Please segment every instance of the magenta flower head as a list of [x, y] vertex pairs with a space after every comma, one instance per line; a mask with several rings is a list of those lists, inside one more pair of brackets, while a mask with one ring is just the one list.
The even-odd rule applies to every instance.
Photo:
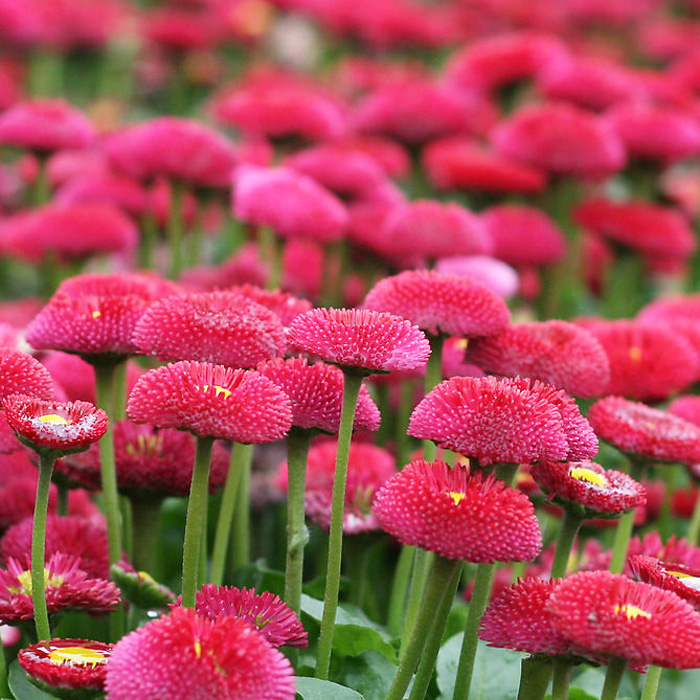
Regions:
[[688, 601], [696, 610], [700, 611], [700, 570], [678, 563], [663, 561], [655, 557], [643, 555], [633, 555], [628, 558], [628, 565], [632, 576], [641, 581], [662, 589], [672, 591], [684, 600]]
[[545, 580], [538, 578], [528, 577], [517, 582], [504, 590], [491, 601], [482, 618], [478, 636], [492, 647], [507, 648], [534, 654], [561, 655], [570, 653], [571, 643], [554, 627], [552, 615], [547, 608], [551, 595], [561, 582], [561, 578]]
[[625, 163], [625, 152], [622, 142], [608, 125], [590, 113], [564, 103], [554, 103], [523, 107], [498, 125], [492, 134], [492, 139], [498, 152], [517, 161], [557, 174], [596, 180], [601, 180], [621, 170]]
[[[339, 428], [344, 380], [342, 371], [335, 366], [322, 363], [309, 364], [304, 358], [290, 358], [285, 360], [277, 359], [262, 363], [255, 370], [272, 381], [288, 395], [292, 403], [293, 419], [293, 427], [305, 430], [317, 430], [331, 434], [337, 433]], [[376, 431], [379, 427], [381, 418], [379, 410], [364, 385], [360, 390], [353, 426], [357, 430]]]
[[193, 360], [220, 364], [233, 367], [250, 367], [264, 360], [282, 356], [286, 348], [286, 339], [282, 325], [277, 315], [261, 305], [233, 292], [211, 292], [207, 293], [171, 296], [155, 302], [143, 314], [135, 327], [133, 338], [141, 352], [155, 356], [162, 361]]
[[[49, 614], [74, 610], [87, 612], [93, 615], [103, 614], [111, 611], [121, 602], [117, 586], [110, 581], [91, 577], [84, 571], [80, 569], [78, 557], [57, 553], [49, 558], [45, 565], [44, 572], [47, 609]], [[34, 617], [34, 608], [32, 598], [31, 574], [27, 566], [12, 558], [7, 562], [7, 569], [0, 571], [0, 621], [4, 624], [15, 624]]]
[[441, 334], [463, 337], [488, 336], [500, 332], [510, 321], [510, 313], [503, 299], [480, 283], [470, 279], [426, 270], [404, 272], [391, 277], [385, 277], [368, 292], [363, 307], [404, 317], [426, 332], [434, 335]]
[[680, 462], [686, 464], [700, 464], [700, 427], [667, 412], [619, 397], [611, 396], [598, 401], [590, 407], [587, 417], [599, 437], [624, 452], [651, 460], [662, 462]]
[[113, 645], [97, 641], [71, 638], [63, 639], [42, 640], [18, 652], [18, 661], [33, 683], [43, 690], [57, 697], [74, 698], [91, 698], [103, 692], [106, 673], [106, 665], [109, 659]]
[[405, 319], [390, 314], [368, 310], [319, 308], [301, 315], [294, 320], [288, 332], [288, 342], [294, 350], [312, 355], [350, 371], [367, 374], [405, 370], [415, 370], [423, 368], [426, 364], [430, 353], [430, 345], [422, 331]]
[[29, 354], [9, 348], [0, 348], [0, 398], [19, 393], [45, 400], [50, 400], [54, 395], [54, 386], [51, 376], [46, 368], [37, 360]]
[[521, 376], [542, 381], [580, 397], [589, 398], [602, 395], [607, 387], [610, 379], [610, 367], [607, 353], [593, 335], [584, 329], [565, 321], [553, 320], [541, 322], [527, 322], [512, 326], [491, 337], [475, 339], [468, 344], [465, 359], [488, 372], [510, 377]]
[[313, 304], [307, 299], [303, 299], [279, 290], [266, 290], [252, 284], [242, 284], [237, 286], [230, 287], [227, 291], [239, 294], [273, 311], [279, 318], [284, 328], [288, 328], [292, 321], [299, 315], [313, 309]]
[[312, 179], [288, 168], [265, 168], [248, 165], [240, 168], [237, 172], [234, 187], [233, 214], [243, 221], [260, 226], [270, 226], [280, 237], [309, 239], [323, 243], [341, 238], [348, 224], [348, 214], [342, 202]]
[[52, 401], [44, 401], [19, 394], [15, 394], [3, 399], [3, 407], [8, 422], [20, 440], [38, 453], [54, 453], [58, 455], [84, 451], [106, 433], [108, 426], [107, 414], [93, 405], [85, 402], [64, 403]]
[[148, 371], [140, 378], [129, 396], [126, 414], [136, 422], [149, 423], [157, 427], [185, 429], [200, 437], [210, 436], [242, 443], [254, 443], [268, 442], [283, 438], [293, 423], [290, 398], [271, 381], [258, 373], [206, 363], [182, 361]]
[[233, 617], [245, 620], [258, 630], [262, 636], [275, 648], [283, 646], [298, 647], [308, 647], [308, 635], [295, 612], [288, 607], [279, 597], [267, 591], [257, 594], [255, 589], [249, 589], [205, 584], [197, 593], [195, 611], [200, 615], [210, 620], [215, 620], [222, 617]]
[[221, 700], [293, 700], [295, 693], [291, 664], [280, 652], [269, 644], [258, 631], [242, 619], [222, 617], [212, 621], [187, 608], [177, 608], [170, 614], [153, 621], [122, 638], [114, 648], [107, 669], [106, 687], [108, 700], [202, 700], [214, 698]]
[[592, 458], [597, 451], [597, 441], [590, 426], [580, 413], [574, 401], [563, 392], [552, 387], [520, 378], [498, 380], [492, 377], [453, 377], [434, 388], [415, 408], [411, 417], [408, 431], [413, 437], [432, 440], [442, 447], [476, 459], [483, 464], [500, 463], [527, 463], [544, 459], [562, 460]]
[[450, 255], [469, 255], [490, 254], [493, 248], [492, 243], [482, 223], [476, 215], [460, 205], [430, 200], [419, 200], [394, 207], [384, 222], [382, 237], [384, 244], [392, 250], [395, 255], [408, 257], [412, 255], [432, 260]]
[[552, 594], [549, 605], [557, 629], [582, 651], [592, 655], [602, 655], [621, 658], [642, 666], [652, 664], [664, 667], [685, 669], [700, 667], [700, 617], [691, 606], [674, 593], [604, 571], [590, 571], [575, 574], [565, 579]]
[[90, 121], [81, 111], [62, 100], [38, 100], [19, 102], [0, 114], [0, 144], [16, 146], [43, 153], [64, 149], [80, 149], [91, 145], [97, 138], [96, 130]]
[[531, 466], [530, 473], [536, 482], [548, 493], [553, 501], [585, 518], [607, 517], [616, 518], [626, 511], [646, 504], [646, 491], [643, 485], [622, 472], [605, 469], [592, 461], [568, 462], [542, 461]]
[[526, 495], [492, 477], [483, 479], [481, 474], [471, 474], [463, 464], [456, 464], [453, 469], [440, 460], [433, 463], [418, 460], [411, 463], [389, 480], [375, 497], [373, 511], [382, 529], [398, 538], [402, 543], [436, 552], [447, 559], [461, 559], [477, 563], [490, 563], [496, 561], [533, 561], [543, 545], [534, 508]]
[[161, 177], [183, 181], [198, 187], [228, 187], [237, 161], [233, 146], [226, 137], [196, 120], [171, 117], [160, 117], [147, 122], [126, 128], [110, 137], [106, 143], [107, 157], [114, 168], [138, 179], [146, 180]]

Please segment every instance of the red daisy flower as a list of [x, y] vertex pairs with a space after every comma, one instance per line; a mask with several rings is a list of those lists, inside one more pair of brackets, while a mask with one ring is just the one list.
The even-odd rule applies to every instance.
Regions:
[[603, 517], [617, 517], [623, 512], [643, 505], [647, 502], [644, 486], [622, 472], [605, 469], [592, 461], [572, 462], [564, 462], [544, 461], [531, 466], [530, 473], [537, 483], [547, 492], [554, 501], [565, 506], [573, 506], [582, 511], [586, 518]]
[[293, 700], [295, 693], [291, 666], [288, 660], [244, 620], [228, 617], [208, 620], [189, 608], [177, 608], [169, 615], [153, 621], [122, 638], [114, 648], [107, 669], [106, 687], [108, 700], [210, 700], [214, 698], [222, 700]]
[[460, 559], [477, 563], [490, 563], [496, 561], [533, 561], [543, 545], [534, 508], [527, 496], [491, 476], [485, 479], [479, 473], [471, 475], [465, 465], [457, 464], [453, 469], [440, 460], [432, 463], [417, 459], [390, 479], [376, 495], [373, 510], [383, 530], [396, 537], [403, 543], [436, 552], [445, 558]]
[[566, 241], [558, 226], [549, 216], [539, 209], [525, 205], [506, 204], [491, 207], [481, 214], [481, 220], [494, 245], [493, 256], [515, 266], [533, 266], [548, 265], [562, 260], [566, 253]]
[[562, 655], [570, 653], [571, 643], [554, 627], [552, 615], [548, 609], [548, 605], [551, 595], [561, 582], [561, 578], [545, 580], [533, 577], [528, 577], [517, 581], [492, 599], [481, 620], [478, 636], [492, 647], [507, 648], [532, 654]]
[[54, 452], [62, 454], [86, 450], [91, 444], [98, 441], [106, 433], [108, 426], [107, 414], [93, 405], [83, 402], [64, 403], [52, 401], [44, 401], [20, 394], [15, 394], [3, 399], [3, 407], [9, 424], [22, 442], [38, 452]]
[[642, 401], [658, 401], [685, 389], [698, 375], [698, 355], [685, 337], [671, 327], [664, 324], [625, 320], [612, 321], [598, 321], [583, 325], [600, 343], [608, 356], [610, 367], [610, 381], [604, 392]]
[[109, 659], [113, 645], [97, 641], [73, 638], [55, 639], [41, 641], [19, 651], [18, 656], [19, 663], [34, 684], [47, 692], [60, 697], [91, 697], [103, 691], [106, 674], [106, 665]]
[[250, 284], [243, 284], [238, 286], [232, 286], [227, 290], [245, 297], [267, 308], [278, 316], [283, 327], [287, 328], [296, 317], [312, 309], [314, 305], [307, 299], [302, 299], [288, 293], [277, 290], [272, 291]]
[[577, 573], [565, 579], [550, 596], [549, 608], [554, 618], [556, 628], [575, 645], [590, 653], [622, 658], [639, 665], [652, 664], [665, 667], [686, 669], [700, 667], [700, 617], [690, 605], [671, 592], [603, 571]]
[[601, 345], [591, 333], [566, 321], [552, 320], [553, 321], [523, 323], [507, 328], [496, 335], [471, 341], [467, 347], [465, 359], [488, 372], [511, 377], [519, 375], [543, 381], [578, 396], [588, 398], [603, 395], [610, 379], [610, 367], [607, 355]]
[[48, 152], [63, 149], [84, 148], [94, 142], [97, 136], [94, 126], [84, 114], [64, 100], [38, 100], [18, 102], [2, 113], [0, 120], [0, 143], [21, 147], [41, 152]]
[[260, 226], [270, 226], [280, 237], [309, 239], [324, 243], [341, 238], [348, 223], [348, 215], [343, 203], [314, 180], [290, 169], [281, 167], [272, 169], [248, 165], [237, 169], [233, 200], [233, 211], [235, 216], [243, 221]]
[[232, 171], [238, 163], [232, 144], [225, 136], [196, 120], [172, 117], [160, 117], [143, 123], [128, 127], [112, 135], [106, 142], [107, 156], [113, 167], [138, 179], [147, 179], [162, 177], [180, 180], [202, 187], [228, 187], [231, 181]]
[[[58, 552], [50, 557], [45, 566], [45, 587], [47, 607], [49, 614], [73, 610], [87, 612], [94, 616], [112, 611], [120, 602], [119, 590], [113, 582], [98, 578], [92, 578], [84, 571], [79, 568], [79, 558]], [[14, 624], [33, 618], [34, 610], [31, 594], [31, 575], [28, 563], [24, 566], [11, 557], [5, 570], [0, 569], [0, 620], [4, 624]]]
[[491, 336], [503, 329], [510, 321], [510, 313], [503, 299], [480, 283], [471, 279], [425, 270], [405, 272], [383, 279], [370, 290], [363, 303], [364, 308], [391, 313], [406, 318], [423, 330], [432, 334], [444, 334], [463, 337]]
[[[338, 433], [342, 403], [342, 396], [344, 381], [342, 371], [335, 366], [322, 363], [309, 364], [304, 358], [291, 358], [286, 360], [278, 359], [259, 364], [256, 370], [280, 387], [289, 397], [292, 403], [293, 419], [293, 426], [302, 429], [316, 429], [332, 434]], [[353, 425], [355, 430], [377, 431], [381, 418], [379, 410], [366, 388], [362, 386], [360, 392]]]
[[574, 219], [585, 228], [613, 242], [650, 256], [668, 256], [686, 258], [696, 249], [697, 245], [692, 228], [680, 211], [669, 207], [664, 207], [639, 200], [620, 202], [602, 199], [589, 199], [576, 207], [573, 213]]
[[285, 334], [278, 316], [268, 309], [255, 302], [232, 292], [212, 292], [199, 294], [187, 294], [168, 297], [155, 302], [142, 315], [134, 330], [133, 339], [141, 352], [156, 356], [162, 361], [192, 360], [221, 364], [234, 367], [250, 367], [264, 360], [282, 356], [286, 348]]
[[258, 630], [262, 636], [275, 648], [283, 646], [298, 647], [308, 647], [308, 634], [302, 625], [296, 613], [287, 606], [278, 596], [266, 591], [259, 594], [253, 589], [219, 586], [212, 584], [205, 584], [197, 593], [195, 611], [200, 615], [210, 620], [215, 620], [222, 617], [231, 617], [245, 620]]
[[542, 170], [512, 161], [484, 148], [474, 141], [460, 137], [447, 137], [429, 143], [422, 152], [422, 163], [432, 184], [439, 189], [444, 190], [452, 189], [503, 194], [519, 193], [534, 194], [541, 192], [546, 187], [546, 175]]
[[[50, 400], [54, 395], [54, 388], [51, 376], [44, 366], [32, 356], [20, 351], [16, 351], [10, 348], [0, 348], [0, 398], [19, 393], [45, 400]], [[5, 424], [5, 417], [3, 413], [2, 423]]]
[[665, 590], [671, 590], [681, 598], [689, 602], [695, 609], [700, 611], [700, 570], [677, 563], [666, 562], [654, 557], [638, 555], [628, 557], [628, 566], [633, 576], [646, 583]]
[[370, 310], [319, 308], [301, 315], [294, 320], [289, 329], [288, 341], [293, 349], [315, 356], [346, 369], [352, 369], [366, 373], [384, 372], [420, 369], [426, 365], [430, 352], [429, 342], [422, 332], [405, 319], [386, 313], [381, 313]]
[[597, 443], [590, 427], [580, 414], [575, 403], [562, 392], [543, 384], [520, 378], [498, 380], [494, 378], [455, 377], [441, 383], [422, 400], [412, 413], [408, 433], [414, 437], [436, 441], [439, 446], [479, 460], [483, 464], [498, 462], [527, 463], [543, 459], [565, 460], [592, 458], [597, 450]]
[[[343, 532], [350, 535], [376, 530], [379, 526], [372, 510], [372, 506], [376, 493], [396, 471], [396, 463], [392, 455], [384, 449], [370, 444], [356, 442], [350, 444], [343, 521]], [[308, 516], [317, 524], [326, 530], [330, 528], [333, 483], [337, 453], [337, 443], [333, 441], [324, 441], [313, 445], [308, 454], [306, 476], [305, 509]], [[278, 487], [286, 492], [288, 485], [287, 464], [283, 463], [275, 481]]]
[[268, 442], [283, 438], [292, 424], [291, 400], [270, 380], [255, 372], [198, 362], [182, 361], [151, 370], [141, 377], [129, 396], [127, 414], [133, 421], [149, 423], [157, 427], [186, 429], [198, 436], [211, 436], [243, 443]]
[[623, 144], [609, 126], [592, 114], [565, 103], [551, 103], [540, 105], [527, 105], [500, 123], [492, 134], [493, 143], [500, 154], [526, 164], [544, 169], [555, 174], [601, 180], [622, 169], [625, 162], [625, 153]]
[[592, 405], [587, 415], [588, 420], [599, 437], [624, 452], [652, 460], [664, 462], [678, 462], [690, 464], [700, 463], [700, 427], [668, 413], [639, 403], [626, 400], [620, 397], [610, 396]]

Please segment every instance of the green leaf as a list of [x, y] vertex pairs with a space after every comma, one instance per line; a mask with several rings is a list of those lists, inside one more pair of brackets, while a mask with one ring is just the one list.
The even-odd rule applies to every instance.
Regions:
[[349, 688], [330, 681], [303, 677], [296, 677], [296, 697], [302, 700], [365, 700], [361, 694]]
[[371, 651], [353, 658], [344, 659], [342, 678], [343, 684], [356, 690], [362, 694], [366, 700], [385, 700], [397, 670], [396, 665], [376, 652]]
[[[521, 660], [525, 654], [506, 649], [490, 648], [480, 641], [477, 651], [469, 700], [512, 700], [518, 693]], [[458, 634], [447, 641], [439, 652], [437, 663], [437, 681], [441, 696], [446, 700], [453, 696], [456, 673], [462, 644], [463, 634]]]
[[20, 666], [16, 660], [10, 664], [8, 680], [10, 689], [14, 696], [18, 700], [56, 700], [55, 697], [41, 690], [32, 684], [24, 670]]
[[[397, 661], [397, 654], [395, 648], [391, 645], [389, 636], [385, 629], [368, 618], [360, 608], [349, 604], [341, 604], [336, 614], [336, 624], [333, 639], [333, 652], [340, 656], [357, 656], [368, 651], [376, 651], [390, 661]], [[301, 608], [303, 613], [320, 623], [323, 612], [323, 602], [304, 594], [302, 598]]]

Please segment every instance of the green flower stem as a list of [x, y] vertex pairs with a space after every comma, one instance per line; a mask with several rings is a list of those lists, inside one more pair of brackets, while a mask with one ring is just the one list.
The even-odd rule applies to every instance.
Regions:
[[323, 613], [318, 648], [318, 654], [316, 670], [316, 677], [324, 680], [328, 678], [332, 648], [332, 643], [338, 600], [342, 555], [343, 529], [343, 520], [349, 451], [356, 408], [363, 377], [349, 370], [344, 370], [344, 383], [340, 426], [338, 436], [329, 536], [328, 559]]
[[572, 513], [569, 509], [564, 509], [564, 514], [559, 531], [551, 573], [551, 578], [559, 578], [565, 576], [569, 559], [574, 541], [584, 519], [579, 515]]
[[282, 257], [281, 242], [274, 231], [269, 226], [260, 226], [258, 231], [259, 233], [259, 253], [262, 262], [267, 265], [269, 270], [266, 288], [269, 290], [275, 290], [279, 288], [281, 284], [282, 272]]
[[230, 549], [231, 555], [231, 566], [234, 571], [249, 564], [250, 558], [251, 535], [250, 530], [250, 487], [252, 463], [252, 457], [241, 463], [241, 467], [234, 509], [234, 516]]
[[6, 654], [4, 647], [0, 643], [0, 696], [4, 698], [8, 698], [12, 697], [8, 684], [8, 674]]
[[407, 605], [404, 618], [405, 619], [401, 644], [401, 649], [404, 649], [409, 640], [410, 635], [421, 608], [425, 588], [431, 568], [434, 555], [433, 553], [420, 548], [415, 548], [415, 555], [413, 561], [413, 566]]
[[131, 503], [127, 496], [120, 496], [119, 501], [122, 526], [122, 539], [124, 551], [126, 556], [129, 561], [133, 561], [133, 543], [134, 539], [133, 532], [133, 517]]
[[497, 479], [509, 485], [513, 486], [517, 476], [519, 465], [514, 463], [497, 463], [494, 468], [494, 473]]
[[288, 463], [287, 545], [285, 576], [285, 602], [294, 612], [300, 613], [303, 577], [304, 551], [309, 538], [308, 530], [305, 523], [305, 488], [306, 466], [309, 448], [313, 434], [312, 431], [292, 428], [286, 440]]
[[521, 665], [521, 674], [517, 700], [542, 700], [544, 697], [552, 676], [553, 666], [551, 662], [543, 660], [535, 656], [522, 658]]
[[140, 219], [140, 239], [138, 259], [140, 268], [145, 269], [151, 269], [154, 265], [154, 256], [156, 245], [158, 238], [158, 222], [155, 214], [149, 207], [142, 215]]
[[460, 561], [458, 565], [454, 570], [452, 577], [446, 585], [443, 598], [435, 615], [435, 619], [431, 625], [409, 697], [409, 700], [424, 700], [432, 677], [444, 632], [464, 566], [464, 562]]
[[119, 561], [122, 555], [122, 541], [113, 437], [114, 398], [114, 379], [116, 363], [94, 364], [95, 371], [97, 405], [105, 411], [109, 418], [109, 429], [99, 443], [101, 466], [101, 472], [104, 506], [107, 524], [109, 547], [109, 560], [110, 566]]
[[195, 458], [187, 510], [183, 550], [182, 583], [182, 607], [195, 607], [197, 583], [200, 564], [200, 553], [203, 535], [203, 517], [207, 503], [210, 464], [214, 438], [197, 436]]
[[237, 497], [241, 484], [241, 478], [245, 470], [249, 470], [252, 457], [253, 446], [248, 444], [233, 443], [229, 468], [221, 500], [213, 549], [210, 580], [217, 585], [221, 585], [223, 581], [232, 523], [237, 502]]
[[117, 364], [114, 369], [113, 386], [114, 394], [113, 399], [114, 403], [113, 414], [109, 418], [114, 422], [126, 419], [127, 381], [128, 361], [124, 361]]
[[697, 546], [700, 533], [700, 490], [698, 490], [698, 497], [695, 504], [686, 538], [691, 545]]
[[130, 500], [131, 502], [133, 542], [132, 562], [135, 570], [153, 573], [158, 545], [158, 536], [161, 508], [163, 498], [142, 498], [133, 496]]
[[53, 451], [40, 453], [39, 477], [37, 488], [33, 523], [31, 553], [31, 574], [32, 598], [37, 639], [41, 641], [51, 639], [51, 634], [46, 601], [45, 548], [45, 542], [47, 515], [52, 471], [58, 454]]
[[404, 613], [406, 608], [408, 592], [415, 554], [415, 547], [403, 545], [400, 552], [393, 580], [387, 623], [387, 628], [392, 638], [402, 635], [404, 627]]
[[398, 412], [396, 416], [395, 427], [396, 461], [399, 468], [403, 468], [404, 465], [408, 463], [410, 456], [410, 441], [407, 431], [411, 414], [414, 407], [415, 388], [414, 381], [407, 378], [401, 383], [400, 390], [400, 400]]
[[170, 180], [171, 194], [170, 210], [167, 228], [167, 232], [170, 256], [170, 270], [169, 275], [171, 279], [178, 279], [183, 269], [184, 261], [184, 252], [183, 248], [185, 223], [184, 222], [184, 208], [185, 186], [183, 182], [174, 179]]
[[645, 280], [647, 276], [645, 272], [645, 263], [640, 254], [628, 251], [620, 251], [610, 266], [605, 277], [601, 301], [602, 315], [609, 319], [631, 318], [639, 311], [645, 300]]
[[70, 490], [65, 485], [59, 484], [57, 486], [58, 495], [57, 512], [58, 516], [64, 516], [68, 515], [69, 501], [69, 496]]
[[386, 700], [403, 700], [412, 677], [421, 660], [426, 643], [426, 632], [431, 626], [446, 594], [448, 587], [454, 576], [456, 569], [461, 568], [463, 563], [459, 560], [446, 559], [440, 556], [436, 556], [425, 593], [419, 615], [411, 631], [408, 642], [402, 650], [398, 669], [387, 696]]
[[652, 665], [648, 667], [645, 677], [645, 681], [641, 697], [641, 700], [656, 700], [661, 674], [663, 669], [660, 666]]
[[51, 198], [51, 190], [48, 175], [47, 156], [43, 154], [39, 154], [37, 158], [38, 160], [38, 169], [36, 178], [31, 186], [30, 195], [31, 204], [35, 207], [41, 206], [47, 203]]
[[[612, 555], [609, 569], [611, 573], [617, 574], [622, 572], [626, 559], [628, 547], [634, 525], [635, 511], [634, 509], [624, 513], [619, 520], [617, 528], [615, 532]], [[641, 481], [647, 468], [647, 462], [642, 459], [630, 458], [629, 472], [633, 479], [637, 481]]]
[[[426, 396], [436, 386], [442, 381], [442, 350], [444, 339], [443, 334], [434, 335], [428, 334], [431, 349], [431, 353], [427, 365], [426, 370], [424, 387]], [[432, 440], [423, 440], [423, 455], [425, 460], [431, 462], [435, 460], [437, 455], [437, 446]]]
[[465, 631], [455, 683], [454, 700], [467, 700], [469, 696], [477, 645], [477, 630], [482, 616], [488, 603], [495, 574], [496, 563], [482, 563], [477, 566], [475, 582], [470, 602], [468, 615], [465, 627]]
[[64, 93], [64, 55], [60, 50], [46, 46], [39, 45], [31, 53], [29, 59], [28, 84], [30, 94], [36, 98], [48, 98], [57, 97]]
[[601, 696], [601, 700], [615, 700], [617, 696], [627, 664], [627, 660], [616, 657], [612, 657], [609, 663]]
[[358, 607], [364, 608], [364, 602], [368, 595], [368, 584], [370, 567], [372, 537], [366, 533], [360, 533], [346, 537], [344, 543], [344, 560], [347, 575], [350, 580], [349, 602]]
[[572, 665], [565, 659], [558, 658], [554, 660], [553, 669], [552, 694], [552, 700], [567, 700], [569, 696], [569, 688], [570, 684]]

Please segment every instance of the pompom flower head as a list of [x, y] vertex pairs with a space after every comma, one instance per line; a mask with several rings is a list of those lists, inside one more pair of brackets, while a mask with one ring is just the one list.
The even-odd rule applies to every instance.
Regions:
[[565, 321], [554, 320], [550, 321], [522, 323], [505, 329], [497, 335], [472, 341], [467, 347], [465, 359], [488, 372], [511, 377], [519, 375], [551, 384], [574, 395], [588, 398], [602, 395], [610, 380], [610, 368], [607, 355], [599, 342], [587, 331]]
[[277, 315], [254, 301], [232, 292], [214, 292], [208, 293], [173, 296], [157, 301], [147, 309], [135, 327], [133, 339], [142, 352], [156, 356], [162, 361], [192, 360], [215, 363], [233, 367], [250, 367], [262, 361], [283, 355], [286, 347], [286, 341], [282, 325]]
[[51, 376], [46, 368], [37, 360], [29, 354], [7, 348], [0, 348], [0, 399], [15, 394], [22, 394], [44, 400], [50, 400], [54, 394], [54, 388]]
[[293, 700], [295, 693], [291, 667], [288, 660], [268, 643], [257, 630], [241, 619], [222, 617], [212, 621], [187, 608], [177, 608], [169, 615], [153, 621], [122, 638], [114, 648], [107, 669], [106, 687], [108, 700], [159, 700], [166, 697], [170, 700], [210, 700], [216, 698], [223, 700]]
[[377, 494], [374, 502], [373, 511], [383, 529], [398, 538], [402, 543], [433, 551], [448, 559], [463, 559], [470, 562], [489, 563], [496, 561], [532, 561], [540, 551], [542, 544], [541, 535], [532, 504], [524, 494], [490, 476], [484, 480], [480, 474], [470, 474], [464, 465], [458, 464], [452, 469], [444, 462], [438, 461], [431, 463], [420, 460], [411, 463], [389, 480]]
[[700, 611], [700, 570], [678, 563], [666, 562], [651, 556], [639, 555], [629, 556], [628, 563], [631, 574], [641, 581], [665, 590], [671, 590], [681, 598], [689, 602], [695, 609]]
[[130, 418], [136, 422], [150, 423], [158, 427], [186, 429], [200, 437], [210, 436], [245, 443], [267, 442], [282, 438], [290, 428], [292, 420], [290, 400], [272, 381], [256, 373], [206, 363], [182, 361], [151, 370], [139, 379], [129, 397], [127, 412]]
[[362, 306], [366, 308], [405, 317], [421, 329], [433, 335], [441, 333], [461, 337], [476, 337], [493, 335], [504, 328], [510, 319], [510, 314], [503, 299], [480, 283], [470, 279], [431, 271], [420, 270], [403, 272], [395, 276], [384, 278], [370, 290]]
[[107, 665], [113, 645], [85, 639], [68, 638], [44, 640], [20, 650], [18, 654], [18, 661], [33, 683], [43, 690], [58, 698], [93, 698], [103, 691]]
[[422, 332], [405, 319], [390, 314], [367, 310], [320, 308], [301, 315], [295, 319], [289, 329], [288, 340], [293, 349], [315, 356], [348, 370], [366, 374], [399, 370], [413, 370], [422, 368], [427, 362], [430, 351], [428, 340]]

